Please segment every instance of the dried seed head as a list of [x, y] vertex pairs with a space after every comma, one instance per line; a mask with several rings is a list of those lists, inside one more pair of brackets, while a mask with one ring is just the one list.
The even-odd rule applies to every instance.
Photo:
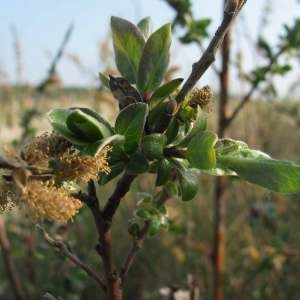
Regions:
[[89, 180], [98, 178], [100, 172], [107, 174], [111, 172], [108, 162], [108, 154], [111, 150], [111, 146], [105, 146], [102, 150], [98, 155], [94, 156], [82, 156], [77, 152], [73, 150], [69, 150], [64, 153], [59, 159], [59, 168], [57, 176], [64, 180], [76, 180], [82, 183], [87, 183]]
[[44, 220], [55, 221], [61, 223], [66, 223], [71, 220], [78, 213], [79, 209], [83, 206], [82, 202], [75, 198], [69, 195], [67, 191], [61, 188], [54, 186], [52, 182], [42, 182], [34, 180], [29, 180], [26, 187], [25, 191], [21, 197], [29, 211], [30, 215], [36, 220]]
[[190, 96], [189, 103], [190, 106], [194, 108], [195, 108], [199, 105], [201, 108], [202, 109], [207, 112], [211, 112], [213, 108], [213, 93], [211, 88], [207, 85], [200, 89], [197, 88], [193, 90]]

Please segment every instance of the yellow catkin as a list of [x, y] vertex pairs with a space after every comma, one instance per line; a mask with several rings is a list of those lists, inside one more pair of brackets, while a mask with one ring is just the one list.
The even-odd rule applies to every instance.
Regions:
[[13, 190], [13, 185], [7, 182], [1, 181], [0, 184], [0, 214], [4, 212], [5, 211], [10, 210], [16, 206], [16, 198], [15, 194]]
[[86, 183], [90, 180], [94, 180], [98, 178], [100, 172], [102, 173], [109, 174], [111, 170], [108, 163], [108, 154], [111, 150], [111, 146], [105, 146], [102, 150], [98, 155], [94, 156], [82, 156], [78, 153], [73, 151], [68, 151], [63, 154], [59, 159], [59, 169], [58, 176], [66, 180], [76, 180], [83, 183]]
[[213, 94], [212, 89], [208, 86], [204, 86], [203, 88], [199, 89], [197, 88], [193, 90], [190, 96], [189, 104], [190, 106], [195, 108], [198, 104], [204, 111], [209, 112], [211, 112], [213, 107]]
[[67, 149], [71, 147], [70, 143], [62, 137], [56, 134], [52, 133], [45, 133], [33, 139], [31, 142], [24, 146], [22, 153], [24, 159], [28, 164], [33, 165], [37, 165], [47, 167], [49, 158], [56, 157], [64, 153]]
[[78, 213], [79, 209], [83, 206], [82, 202], [75, 198], [69, 195], [67, 191], [61, 188], [56, 187], [50, 182], [43, 182], [34, 180], [30, 180], [27, 184], [26, 189], [22, 196], [22, 199], [26, 206], [29, 210], [30, 215], [37, 220], [44, 220], [55, 221], [61, 223], [66, 223], [71, 220]]

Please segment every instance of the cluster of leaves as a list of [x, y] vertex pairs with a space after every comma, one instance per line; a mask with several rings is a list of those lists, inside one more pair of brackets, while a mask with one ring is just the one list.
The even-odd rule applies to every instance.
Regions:
[[[261, 37], [259, 38], [257, 43], [257, 47], [263, 57], [268, 63], [264, 66], [258, 67], [251, 72], [249, 79], [252, 85], [256, 86], [262, 82], [266, 81], [270, 76], [277, 75], [283, 76], [287, 73], [292, 69], [291, 65], [285, 62], [283, 63], [280, 62], [281, 57], [285, 54], [298, 54], [300, 45], [300, 37], [299, 33], [300, 27], [300, 19], [296, 19], [292, 25], [284, 25], [284, 33], [280, 37], [279, 45], [276, 47], [271, 46], [269, 42], [265, 38]], [[273, 94], [277, 94], [274, 86], [272, 85]]]
[[179, 1], [173, 0], [165, 0], [167, 4], [173, 8], [176, 13], [176, 15], [173, 22], [173, 26], [179, 25], [185, 30], [184, 34], [179, 38], [182, 43], [187, 44], [194, 42], [199, 43], [203, 39], [209, 37], [208, 30], [211, 20], [206, 18], [202, 19], [195, 19], [193, 15], [192, 4], [190, 0], [183, 0]]
[[129, 221], [129, 233], [133, 236], [137, 237], [142, 233], [143, 227], [145, 223], [149, 223], [149, 235], [152, 236], [158, 233], [162, 229], [168, 229], [170, 224], [165, 206], [159, 203], [159, 194], [155, 195], [150, 194], [146, 193], [140, 193], [140, 199], [137, 204], [137, 208], [134, 213], [133, 217]]
[[[295, 192], [300, 190], [300, 167], [290, 162], [275, 160], [261, 152], [249, 149], [245, 143], [228, 139], [219, 140], [216, 134], [206, 129], [206, 115], [199, 106], [189, 106], [189, 96], [181, 103], [176, 103], [175, 96], [183, 79], [179, 78], [162, 84], [168, 66], [171, 41], [171, 25], [167, 24], [152, 33], [151, 19], [147, 18], [142, 20], [136, 25], [123, 19], [112, 17], [111, 22], [116, 63], [121, 76], [117, 78], [101, 75], [102, 81], [112, 92], [118, 101], [121, 109], [113, 127], [95, 111], [85, 108], [55, 109], [49, 112], [49, 118], [54, 129], [72, 143], [84, 155], [96, 155], [107, 143], [113, 147], [109, 160], [111, 174], [101, 174], [99, 184], [103, 185], [123, 172], [136, 176], [146, 172], [156, 174], [156, 186], [165, 186], [169, 193], [181, 197], [184, 202], [194, 198], [198, 189], [198, 176], [201, 171], [216, 175], [225, 175], [238, 176], [248, 181], [279, 192]], [[134, 221], [131, 222], [130, 230], [133, 234], [139, 227], [137, 218], [152, 222], [151, 232], [155, 233], [159, 229], [167, 224], [165, 211], [157, 205], [157, 196], [146, 196], [135, 213]]]

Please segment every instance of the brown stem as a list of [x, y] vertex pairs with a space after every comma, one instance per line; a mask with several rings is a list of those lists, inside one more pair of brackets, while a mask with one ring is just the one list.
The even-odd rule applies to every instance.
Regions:
[[225, 251], [226, 225], [225, 221], [226, 217], [226, 204], [225, 200], [224, 195], [226, 188], [226, 183], [224, 177], [217, 177], [215, 184], [215, 196], [214, 194], [215, 202], [214, 204], [215, 208], [215, 214], [214, 237], [214, 248], [212, 260], [213, 264], [213, 286], [214, 300], [224, 300], [224, 283], [225, 261]]
[[111, 222], [114, 215], [116, 211], [119, 206], [121, 200], [126, 194], [129, 190], [131, 184], [135, 178], [137, 176], [125, 173], [122, 177], [118, 182], [115, 190], [109, 199], [103, 210], [102, 214], [105, 221], [107, 222]]
[[123, 285], [129, 271], [136, 258], [138, 253], [142, 247], [143, 244], [147, 236], [150, 227], [150, 223], [151, 222], [147, 221], [144, 226], [137, 238], [135, 238], [129, 251], [123, 263], [121, 270], [120, 276], [122, 285]]
[[60, 254], [61, 255], [66, 257], [76, 265], [86, 272], [88, 276], [95, 280], [103, 289], [105, 292], [107, 288], [105, 283], [103, 279], [93, 270], [88, 266], [81, 261], [76, 255], [71, 252], [66, 244], [62, 241], [56, 240], [51, 237], [41, 226], [37, 225], [37, 227], [42, 233], [44, 238], [49, 245], [54, 248], [54, 250]]
[[163, 152], [164, 152], [164, 156], [167, 157], [171, 157], [186, 158], [186, 151], [187, 153], [186, 149], [179, 148], [173, 147], [168, 147], [170, 148], [165, 148]]
[[[215, 183], [214, 205], [215, 209], [214, 239], [213, 266], [213, 288], [214, 300], [224, 300], [224, 282], [225, 260], [225, 234], [226, 226], [225, 222], [226, 214], [226, 205], [225, 198], [223, 197], [226, 187], [225, 178], [217, 177]], [[224, 137], [228, 112], [229, 90], [229, 81], [230, 77], [229, 68], [231, 44], [231, 28], [230, 28], [224, 38], [221, 50], [222, 66], [219, 78], [220, 82], [220, 98], [218, 116], [218, 134], [220, 138]], [[225, 0], [224, 3], [225, 8], [227, 1]]]
[[132, 183], [135, 177], [134, 175], [130, 175], [125, 173], [118, 182], [114, 191], [110, 198], [108, 200], [103, 210], [101, 211], [95, 188], [94, 182], [90, 180], [88, 187], [88, 194], [80, 194], [76, 196], [87, 204], [93, 215], [96, 226], [97, 227], [99, 243], [97, 246], [97, 250], [102, 259], [107, 281], [107, 296], [109, 300], [122, 300], [122, 292], [121, 281], [113, 260], [112, 249], [111, 224], [116, 211], [122, 199], [129, 190]]
[[4, 263], [6, 269], [7, 275], [9, 279], [11, 287], [16, 299], [19, 300], [25, 300], [18, 274], [17, 275], [16, 265], [13, 257], [11, 251], [11, 247], [6, 233], [4, 221], [2, 216], [0, 214], [0, 245]]
[[228, 0], [227, 2], [231, 4], [231, 7], [229, 6], [224, 10], [224, 14], [222, 22], [215, 33], [214, 37], [212, 39], [207, 48], [202, 55], [198, 62], [194, 63], [192, 67], [192, 71], [190, 75], [186, 81], [176, 97], [176, 102], [181, 103], [185, 97], [211, 65], [215, 60], [216, 53], [222, 42], [233, 21], [238, 14], [242, 7], [246, 1], [240, 1], [241, 4], [238, 4], [236, 0]]

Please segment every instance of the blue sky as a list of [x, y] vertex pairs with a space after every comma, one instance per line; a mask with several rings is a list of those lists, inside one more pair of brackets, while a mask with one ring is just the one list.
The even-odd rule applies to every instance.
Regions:
[[[13, 51], [13, 42], [10, 28], [12, 24], [17, 28], [22, 48], [22, 59], [24, 67], [24, 80], [33, 83], [38, 83], [45, 75], [51, 59], [45, 53], [54, 52], [61, 40], [64, 32], [70, 23], [74, 21], [75, 29], [70, 42], [67, 47], [67, 52], [74, 53], [78, 55], [85, 66], [96, 74], [101, 68], [99, 61], [99, 42], [107, 36], [109, 29], [109, 19], [111, 15], [123, 17], [134, 22], [147, 15], [152, 16], [155, 29], [173, 18], [173, 11], [161, 0], [72, 0], [0, 0], [0, 65], [8, 74], [9, 81], [14, 82], [16, 78]], [[265, 33], [269, 40], [275, 42], [283, 23], [290, 23], [296, 16], [300, 16], [300, 5], [294, 0], [273, 0], [273, 9], [271, 22], [269, 28]], [[215, 19], [210, 28], [212, 33], [215, 29], [221, 16], [221, 4], [224, 0], [194, 0], [193, 4], [194, 12], [197, 17], [210, 17]], [[245, 19], [250, 36], [255, 37], [259, 31], [259, 22], [261, 18], [261, 11], [267, 0], [248, 0], [244, 12]], [[197, 48], [193, 47], [183, 47], [174, 41], [172, 46], [173, 62], [183, 64], [182, 73], [187, 74], [191, 64], [199, 55]], [[91, 78], [83, 76], [70, 61], [64, 59], [59, 66], [58, 71], [67, 85], [82, 84], [91, 84]], [[250, 54], [247, 44], [242, 38], [238, 40], [246, 53]], [[212, 79], [211, 75], [207, 74], [207, 80]]]

